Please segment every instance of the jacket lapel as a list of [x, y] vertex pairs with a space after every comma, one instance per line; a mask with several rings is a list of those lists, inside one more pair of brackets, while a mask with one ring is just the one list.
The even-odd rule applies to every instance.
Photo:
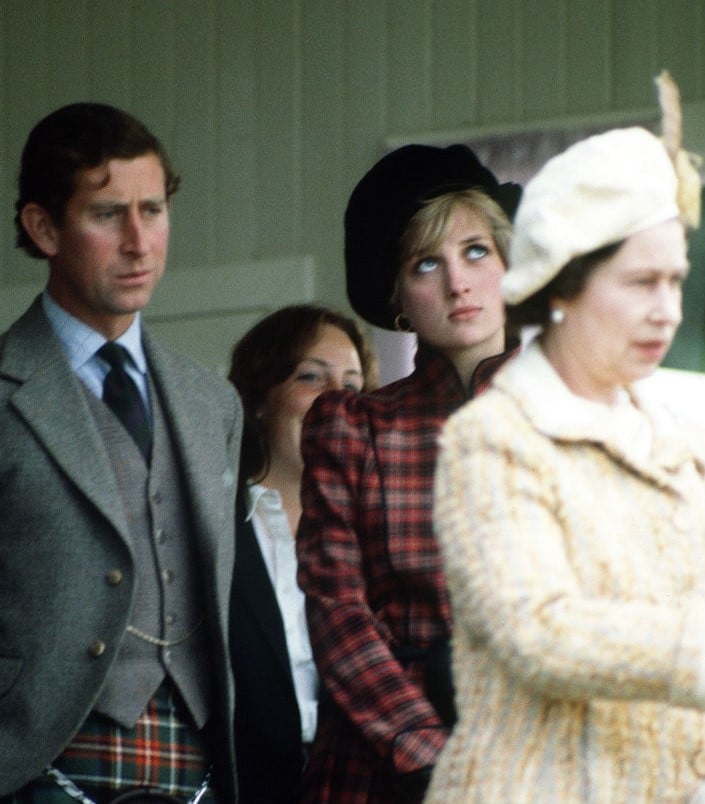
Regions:
[[290, 676], [289, 662], [283, 623], [272, 584], [263, 559], [252, 523], [246, 520], [246, 506], [239, 496], [237, 506], [237, 540], [234, 583], [235, 594], [243, 601], [273, 650], [282, 669]]
[[17, 383], [17, 389], [10, 399], [10, 403], [48, 453], [73, 484], [105, 515], [124, 539], [129, 542], [127, 522], [107, 453], [85, 396], [85, 392], [70, 366], [59, 341], [53, 333], [37, 299], [29, 309], [6, 333], [0, 364], [0, 373]]
[[[223, 451], [219, 443], [224, 439], [222, 430], [216, 431], [213, 417], [203, 417], [203, 411], [212, 409], [214, 400], [201, 398], [209, 392], [202, 388], [201, 377], [189, 373], [190, 365], [159, 345], [144, 330], [143, 341], [150, 372], [161, 401], [184, 471], [184, 480], [189, 488], [194, 515], [212, 545], [217, 539], [211, 525], [215, 512], [219, 515], [215, 521], [222, 517], [222, 487], [216, 488], [216, 480], [232, 485], [234, 498], [234, 477], [223, 477], [222, 457]], [[189, 471], [190, 467], [199, 467], [197, 472]]]

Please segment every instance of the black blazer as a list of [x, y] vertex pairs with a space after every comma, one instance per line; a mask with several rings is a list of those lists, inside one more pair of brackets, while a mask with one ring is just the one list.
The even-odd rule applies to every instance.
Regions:
[[236, 693], [235, 722], [235, 738], [239, 793], [238, 804], [291, 804], [298, 801], [300, 781], [303, 768], [303, 752], [300, 717], [286, 644], [283, 622], [273, 588], [251, 523], [246, 521], [246, 503], [240, 494], [236, 506], [236, 556], [231, 602], [230, 640]]

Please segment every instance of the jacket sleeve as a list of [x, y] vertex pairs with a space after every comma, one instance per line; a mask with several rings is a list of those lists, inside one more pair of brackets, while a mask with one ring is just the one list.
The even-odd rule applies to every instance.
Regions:
[[[376, 536], [361, 533], [360, 520], [370, 512], [363, 511], [370, 489], [379, 484], [369, 442], [365, 413], [345, 402], [352, 398], [344, 394], [325, 394], [317, 400], [305, 421], [302, 446], [305, 465], [302, 489], [303, 512], [297, 536], [299, 583], [306, 595], [308, 618], [314, 656], [327, 693], [381, 756], [390, 761], [398, 773], [408, 773], [434, 764], [448, 734], [419, 687], [411, 682], [390, 649], [391, 635], [388, 626], [376, 616], [368, 600], [369, 560], [377, 551], [380, 562], [386, 562], [386, 548], [380, 527]], [[385, 581], [376, 577], [377, 587]], [[363, 547], [362, 539], [370, 540]]]

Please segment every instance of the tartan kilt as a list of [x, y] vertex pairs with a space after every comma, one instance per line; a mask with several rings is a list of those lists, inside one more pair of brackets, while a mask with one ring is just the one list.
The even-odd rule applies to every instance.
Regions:
[[[90, 716], [64, 751], [52, 764], [98, 804], [108, 802], [119, 794], [135, 787], [152, 787], [187, 801], [202, 783], [210, 767], [204, 736], [190, 724], [190, 719], [170, 682], [163, 682], [132, 729], [126, 729], [106, 718], [96, 714]], [[13, 796], [0, 800], [0, 804], [69, 804], [73, 799], [48, 776], [34, 781]], [[202, 801], [211, 804], [216, 800], [210, 789]]]

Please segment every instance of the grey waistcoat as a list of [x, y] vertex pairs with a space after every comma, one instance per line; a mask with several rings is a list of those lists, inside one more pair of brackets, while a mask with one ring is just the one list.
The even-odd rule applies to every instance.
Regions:
[[[130, 729], [167, 674], [180, 692], [197, 728], [201, 728], [208, 718], [212, 700], [212, 676], [197, 551], [191, 537], [189, 507], [170, 433], [155, 389], [150, 383], [154, 428], [151, 468], [147, 466], [139, 450], [130, 436], [107, 406], [90, 392], [86, 392], [113, 466], [128, 519], [136, 570], [136, 592], [130, 625], [148, 637], [171, 643], [167, 646], [155, 644], [128, 630], [95, 706], [96, 710]], [[123, 582], [119, 575], [112, 581]]]

